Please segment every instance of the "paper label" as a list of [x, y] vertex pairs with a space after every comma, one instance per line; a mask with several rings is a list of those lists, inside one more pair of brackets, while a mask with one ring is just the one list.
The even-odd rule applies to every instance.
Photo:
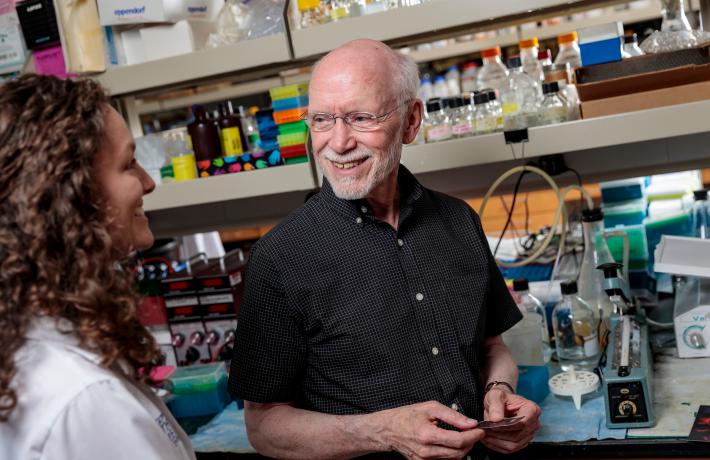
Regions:
[[516, 113], [519, 111], [519, 104], [516, 102], [507, 102], [509, 103], [504, 103], [502, 106], [503, 113], [504, 115], [508, 115]]
[[237, 127], [232, 127], [228, 128], [222, 128], [222, 138], [223, 156], [232, 156], [239, 155], [243, 154], [243, 147], [241, 142], [241, 138], [239, 130]]
[[471, 125], [467, 123], [462, 123], [464, 124], [458, 124], [453, 126], [452, 129], [453, 134], [459, 136], [471, 133], [472, 129]]
[[485, 117], [476, 119], [476, 132], [484, 132], [482, 133], [493, 131], [497, 128], [497, 122], [496, 117]]
[[447, 139], [451, 137], [451, 128], [447, 125], [443, 125], [445, 126], [441, 126], [430, 128], [427, 132], [427, 141], [437, 141]]
[[7, 73], [20, 70], [25, 61], [25, 51], [18, 18], [15, 12], [12, 11], [7, 14], [0, 15], [0, 67], [1, 73]]
[[194, 155], [183, 155], [172, 158], [172, 162], [175, 180], [177, 181], [197, 179], [197, 169]]

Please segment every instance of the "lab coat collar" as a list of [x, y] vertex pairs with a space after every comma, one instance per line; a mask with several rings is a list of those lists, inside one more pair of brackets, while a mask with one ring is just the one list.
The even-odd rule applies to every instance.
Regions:
[[[25, 335], [26, 339], [52, 343], [79, 355], [91, 362], [97, 365], [101, 366], [102, 356], [94, 351], [89, 347], [81, 346], [79, 338], [74, 331], [74, 325], [68, 320], [64, 318], [57, 318], [41, 316], [33, 319]], [[120, 360], [117, 366], [124, 375], [131, 376], [134, 374], [131, 367], [124, 360]]]

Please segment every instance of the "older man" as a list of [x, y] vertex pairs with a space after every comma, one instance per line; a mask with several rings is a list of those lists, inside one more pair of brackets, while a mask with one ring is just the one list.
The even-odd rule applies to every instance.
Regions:
[[[244, 400], [249, 438], [259, 452], [270, 457], [314, 459], [348, 458], [377, 453], [385, 458], [459, 458], [482, 455], [482, 444], [498, 452], [514, 452], [528, 444], [538, 427], [539, 407], [514, 393], [518, 369], [499, 335], [521, 319], [487, 246], [478, 217], [464, 202], [424, 188], [399, 162], [403, 145], [414, 141], [422, 119], [422, 102], [416, 99], [418, 72], [415, 64], [379, 42], [358, 39], [333, 51], [318, 63], [311, 78], [308, 120], [315, 155], [325, 176], [322, 190], [254, 246], [246, 282], [230, 382], [232, 393]], [[490, 432], [476, 427], [479, 419], [497, 420], [514, 415], [523, 417], [521, 424]]]

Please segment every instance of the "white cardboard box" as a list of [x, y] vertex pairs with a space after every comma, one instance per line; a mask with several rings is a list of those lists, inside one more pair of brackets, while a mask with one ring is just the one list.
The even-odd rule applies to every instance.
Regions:
[[105, 26], [112, 25], [141, 24], [149, 23], [176, 22], [184, 17], [186, 9], [185, 0], [97, 0], [101, 25]]
[[150, 61], [193, 52], [195, 51], [195, 42], [192, 29], [188, 21], [183, 20], [174, 24], [162, 25], [144, 28], [140, 29], [140, 33], [146, 60]]

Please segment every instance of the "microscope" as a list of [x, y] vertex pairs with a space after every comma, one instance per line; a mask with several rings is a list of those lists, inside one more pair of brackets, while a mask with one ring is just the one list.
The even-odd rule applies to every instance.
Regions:
[[604, 362], [601, 369], [606, 415], [606, 424], [608, 428], [635, 428], [650, 427], [655, 424], [652, 393], [652, 359], [648, 337], [648, 331], [643, 311], [636, 308], [627, 282], [618, 274], [624, 265], [616, 263], [608, 263], [596, 267], [604, 273], [603, 287], [614, 307], [614, 311], [610, 319], [609, 335]]

